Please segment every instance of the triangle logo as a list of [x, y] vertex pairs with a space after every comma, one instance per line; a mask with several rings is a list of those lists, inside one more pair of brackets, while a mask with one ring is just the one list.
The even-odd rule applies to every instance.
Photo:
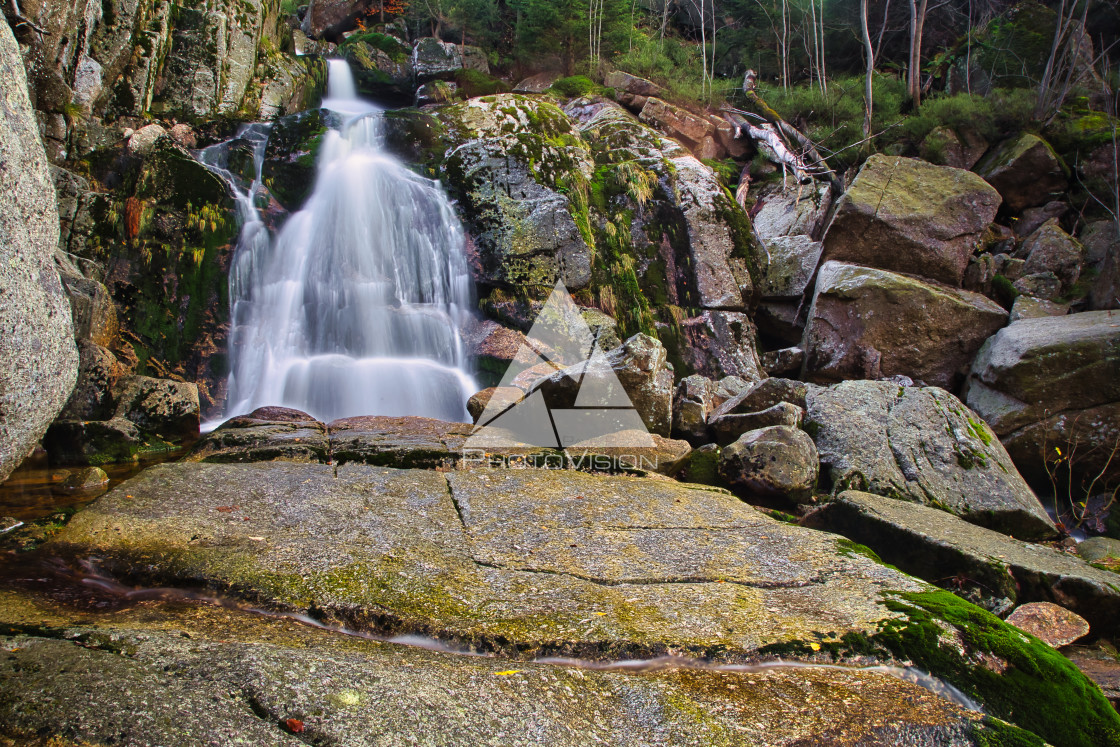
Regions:
[[477, 422], [475, 429], [463, 445], [466, 450], [534, 447], [559, 448], [607, 447], [652, 448], [655, 444], [599, 342], [597, 333], [590, 330], [562, 281], [557, 283]]

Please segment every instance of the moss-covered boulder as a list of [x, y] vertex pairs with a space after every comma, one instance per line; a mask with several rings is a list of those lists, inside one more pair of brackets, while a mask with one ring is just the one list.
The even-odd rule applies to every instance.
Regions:
[[1053, 272], [1061, 283], [1062, 290], [1068, 292], [1077, 283], [1086, 260], [1085, 250], [1078, 242], [1062, 230], [1056, 219], [1051, 218], [1028, 236], [1023, 242], [1021, 250], [1026, 256], [1026, 262], [1023, 269], [1024, 273], [1029, 274], [1044, 272]]
[[1120, 439], [1120, 327], [1113, 313], [1103, 311], [1019, 320], [992, 337], [978, 353], [967, 384], [966, 402], [992, 426], [1023, 473], [1042, 484], [1048, 484], [1051, 471], [1064, 486], [1067, 480], [1084, 490], [1106, 465], [1110, 465], [1095, 485], [1100, 490], [1120, 478], [1120, 464], [1115, 457]]
[[358, 465], [329, 466], [273, 463], [252, 465], [179, 464], [154, 467], [82, 510], [47, 546], [52, 551], [102, 557], [104, 570], [134, 583], [201, 584], [279, 611], [312, 612], [321, 621], [389, 635], [420, 634], [517, 658], [558, 655], [605, 661], [673, 652], [736, 663], [771, 656], [821, 662], [873, 655], [886, 665], [908, 662], [953, 684], [993, 715], [1025, 725], [1055, 745], [1117, 744], [1120, 718], [1092, 683], [1052, 649], [968, 603], [879, 563], [864, 550], [836, 537], [775, 521], [726, 494], [647, 478], [605, 477], [547, 470], [405, 471]]
[[955, 388], [962, 381], [976, 353], [987, 338], [1006, 324], [1008, 311], [984, 296], [888, 271], [828, 261], [820, 268], [801, 346], [806, 352], [802, 378], [823, 383], [855, 378], [873, 379], [899, 375], [946, 388]]
[[988, 153], [975, 167], [975, 171], [999, 192], [1007, 210], [1016, 213], [1028, 208], [1045, 204], [1052, 199], [1052, 195], [1064, 192], [1068, 185], [1069, 169], [1046, 141], [1034, 134], [1024, 133], [1016, 138], [1006, 141]]
[[969, 523], [938, 509], [856, 491], [846, 491], [808, 518], [805, 523], [816, 528], [841, 534], [874, 550], [885, 561], [915, 575], [938, 584], [1005, 616], [1017, 605], [1034, 602], [1055, 603], [1087, 619], [1096, 635], [1111, 636], [1120, 628], [1120, 576], [1050, 547], [1031, 544]]
[[949, 393], [937, 388], [901, 387], [891, 382], [849, 381], [829, 388], [813, 387], [807, 391], [805, 427], [817, 444], [823, 470], [834, 493], [849, 489], [862, 490], [891, 498], [922, 503], [939, 508], [982, 526], [1027, 538], [1050, 537], [1055, 530], [1042, 505], [1021, 476], [990, 428], [975, 414]]
[[835, 213], [824, 237], [823, 259], [841, 261], [899, 272], [907, 272], [956, 286], [960, 285], [970, 257], [981, 246], [983, 234], [994, 218], [1001, 201], [998, 192], [973, 173], [945, 166], [937, 166], [919, 160], [877, 154], [870, 157], [837, 205]]
[[412, 60], [412, 51], [395, 37], [372, 31], [350, 34], [339, 46], [339, 51], [349, 63], [359, 94], [376, 99], [411, 100], [415, 89], [415, 73]]

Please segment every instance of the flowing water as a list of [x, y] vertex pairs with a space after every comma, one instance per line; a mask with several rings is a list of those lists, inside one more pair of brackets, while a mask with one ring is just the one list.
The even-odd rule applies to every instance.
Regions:
[[249, 184], [230, 173], [227, 143], [201, 151], [200, 160], [228, 177], [238, 194], [243, 227], [230, 275], [231, 304], [230, 373], [226, 417], [247, 413], [260, 406], [279, 405], [302, 410], [323, 421], [358, 415], [418, 415], [454, 421], [467, 421], [466, 400], [476, 391], [459, 331], [471, 314], [472, 285], [464, 254], [465, 234], [440, 184], [415, 174], [385, 151], [383, 111], [357, 97], [351, 72], [344, 61], [330, 61], [328, 91], [322, 107], [336, 113], [342, 125], [327, 132], [321, 144], [314, 188], [303, 209], [289, 217], [277, 235], [270, 235], [258, 205], [267, 198], [260, 175], [269, 128], [259, 124], [247, 126], [238, 137], [253, 148], [254, 180]]

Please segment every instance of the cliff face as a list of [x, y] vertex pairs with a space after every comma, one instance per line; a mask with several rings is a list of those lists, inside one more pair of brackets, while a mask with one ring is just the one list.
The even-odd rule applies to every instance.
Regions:
[[70, 309], [52, 260], [59, 236], [56, 197], [44, 149], [36, 133], [34, 115], [28, 99], [26, 79], [15, 40], [7, 23], [0, 25], [0, 205], [0, 259], [0, 481], [6, 478], [39, 440], [68, 398], [76, 377], [78, 357], [73, 338]]

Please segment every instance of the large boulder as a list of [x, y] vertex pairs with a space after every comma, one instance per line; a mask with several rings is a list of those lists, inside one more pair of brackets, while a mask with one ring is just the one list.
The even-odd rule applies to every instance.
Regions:
[[418, 82], [422, 83], [440, 79], [448, 79], [457, 71], [464, 67], [463, 56], [458, 45], [445, 42], [433, 37], [420, 38], [415, 44], [412, 53], [412, 68]]
[[1046, 141], [1031, 133], [1024, 133], [1016, 138], [1006, 141], [988, 153], [975, 167], [975, 171], [997, 190], [1003, 199], [1005, 208], [1014, 213], [1049, 202], [1053, 194], [1064, 192], [1068, 185], [1068, 168]]
[[979, 294], [935, 284], [897, 273], [836, 262], [826, 262], [819, 271], [801, 347], [806, 355], [801, 378], [821, 383], [853, 378], [877, 378], [901, 375], [946, 388], [955, 388], [965, 376], [971, 361], [985, 340], [1006, 324], [1008, 313], [1001, 306]]
[[988, 608], [1004, 614], [1016, 605], [1031, 602], [1051, 602], [1066, 608], [1087, 619], [1099, 635], [1113, 635], [1120, 629], [1120, 575], [1092, 566], [1076, 557], [1050, 547], [1028, 543], [969, 523], [940, 510], [853, 490], [845, 492], [805, 521], [806, 525], [843, 535], [874, 550], [885, 561], [909, 573], [946, 586]]
[[876, 154], [870, 157], [837, 205], [835, 213], [824, 237], [824, 258], [914, 274], [953, 285], [960, 285], [970, 257], [981, 246], [983, 233], [995, 216], [1000, 204], [999, 193], [974, 174], [964, 170], [930, 164], [920, 160]]
[[806, 235], [794, 235], [772, 238], [763, 242], [766, 249], [767, 261], [760, 273], [759, 291], [762, 298], [767, 300], [800, 299], [804, 294], [817, 269], [818, 264], [823, 251], [823, 244]]
[[749, 381], [756, 381], [765, 377], [757, 349], [757, 330], [747, 314], [740, 312], [705, 310], [696, 316], [684, 319], [679, 326], [679, 336], [668, 334], [662, 335], [670, 347], [674, 366], [679, 366], [682, 371], [692, 371], [715, 379], [733, 376]]
[[1051, 520], [989, 427], [954, 396], [938, 388], [901, 387], [892, 382], [850, 381], [826, 388], [814, 387], [807, 390], [805, 428], [813, 437], [820, 455], [822, 471], [835, 494], [848, 489], [862, 490], [891, 498], [935, 506], [979, 525], [1027, 538], [1051, 536], [1055, 531]]
[[1048, 471], [1056, 471], [1063, 454], [1073, 469], [1075, 486], [1086, 476], [1096, 475], [1109, 464], [1097, 486], [1101, 488], [1120, 478], [1120, 459], [1115, 458], [1120, 442], [1120, 322], [1112, 312], [1100, 311], [1016, 321], [990, 339], [978, 353], [966, 387], [966, 402], [990, 424], [1024, 474], [1033, 479], [1048, 483]]
[[786, 498], [796, 503], [810, 503], [817, 480], [819, 467], [817, 450], [811, 438], [798, 428], [785, 425], [776, 425], [746, 432], [720, 451], [718, 472], [729, 484], [748, 495], [772, 496]]
[[642, 108], [640, 116], [641, 120], [661, 130], [672, 137], [679, 140], [691, 150], [704, 158], [717, 158], [716, 129], [713, 123], [706, 119], [656, 97], [650, 96]]
[[357, 20], [380, 6], [370, 0], [312, 0], [302, 18], [301, 29], [306, 36], [316, 40], [325, 38], [335, 40], [344, 32], [352, 28]]
[[783, 185], [779, 182], [766, 183], [751, 195], [755, 200], [751, 208], [752, 221], [760, 239], [769, 246], [769, 240], [791, 236], [807, 236], [814, 239], [819, 239], [824, 229], [827, 216], [832, 205], [831, 186], [825, 181], [815, 181], [811, 186], [795, 185]]
[[415, 88], [415, 75], [412, 50], [392, 36], [375, 32], [365, 32], [349, 36], [338, 48], [349, 63], [354, 76], [356, 87], [360, 95], [376, 98], [411, 99]]
[[[100, 557], [102, 571], [138, 584], [206, 586], [276, 613], [313, 614], [322, 623], [385, 636], [419, 636], [497, 654], [497, 658], [450, 662], [451, 671], [488, 661], [486, 680], [520, 689], [539, 657], [568, 657], [605, 663], [673, 654], [738, 664], [779, 655], [785, 660], [831, 663], [871, 654], [884, 666], [911, 666], [947, 680], [991, 714], [1023, 724], [1056, 743], [1120, 730], [1120, 716], [1072, 665], [1036, 639], [1019, 635], [991, 614], [861, 554], [835, 536], [778, 522], [721, 491], [643, 478], [608, 477], [550, 470], [404, 471], [370, 465], [176, 464], [151, 468], [81, 512], [47, 545], [48, 551]], [[315, 677], [284, 665], [273, 676], [305, 689], [332, 680], [360, 689], [373, 678], [336, 675], [333, 653], [319, 660]], [[342, 700], [312, 696], [304, 707], [276, 711], [318, 730], [318, 712]], [[822, 688], [833, 726], [853, 695]], [[241, 634], [243, 625], [220, 625], [222, 640]], [[188, 669], [160, 666], [160, 677], [178, 677]], [[753, 699], [748, 724], [759, 722], [761, 700]], [[907, 740], [882, 726], [875, 731], [892, 742]], [[399, 665], [408, 650], [394, 651], [396, 672], [416, 671]], [[255, 657], [219, 655], [228, 667]], [[789, 734], [791, 711], [784, 705], [781, 733]], [[260, 704], [245, 713], [256, 723], [266, 705]], [[718, 692], [737, 693], [731, 686], [728, 671]], [[146, 659], [129, 647], [128, 666]], [[1060, 714], [1041, 706], [1063, 698]], [[344, 650], [355, 652], [370, 644], [353, 640]], [[714, 710], [703, 709], [703, 723], [711, 727]], [[191, 636], [191, 651], [211, 648]], [[474, 708], [455, 709], [457, 724]], [[386, 696], [386, 679], [377, 678], [378, 692]], [[773, 733], [759, 732], [758, 741], [772, 741]], [[969, 730], [952, 741], [970, 743]], [[591, 727], [579, 730], [584, 744]]]
[[79, 358], [74, 339], [70, 307], [53, 260], [59, 239], [58, 211], [53, 180], [28, 97], [26, 74], [11, 28], [5, 23], [0, 30], [0, 91], [4, 105], [4, 115], [0, 120], [0, 160], [5, 176], [0, 182], [0, 288], [4, 300], [0, 305], [0, 481], [4, 480], [24, 459], [68, 400], [76, 379]]

